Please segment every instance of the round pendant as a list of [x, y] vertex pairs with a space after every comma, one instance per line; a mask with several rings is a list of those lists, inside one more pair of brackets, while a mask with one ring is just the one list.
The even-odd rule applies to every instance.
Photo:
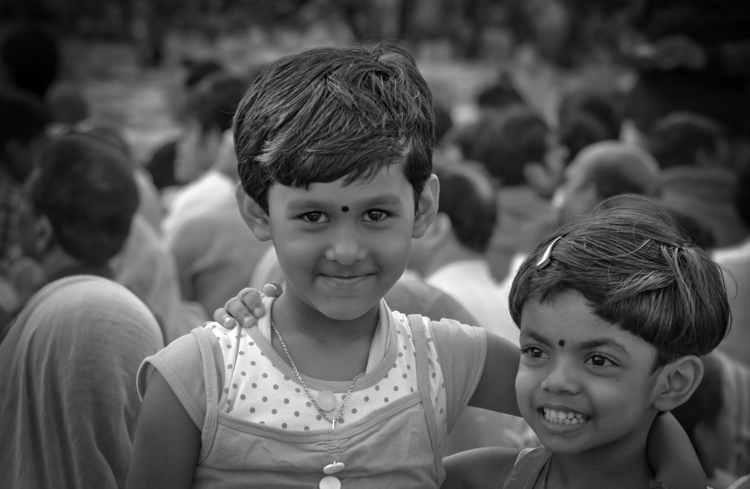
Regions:
[[319, 484], [319, 489], [341, 489], [341, 483], [339, 479], [335, 477], [331, 476], [327, 476], [322, 479]]
[[336, 408], [337, 404], [337, 400], [335, 396], [332, 392], [327, 390], [322, 390], [317, 396], [317, 403], [321, 410], [328, 412], [332, 411]]
[[326, 474], [333, 474], [337, 473], [341, 471], [345, 468], [345, 464], [341, 462], [334, 462], [330, 464], [329, 464], [324, 467], [323, 472]]

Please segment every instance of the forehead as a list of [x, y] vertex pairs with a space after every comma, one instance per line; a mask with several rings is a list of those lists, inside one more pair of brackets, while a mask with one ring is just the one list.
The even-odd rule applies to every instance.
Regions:
[[524, 304], [520, 326], [522, 339], [526, 336], [533, 335], [542, 337], [556, 344], [561, 339], [572, 346], [589, 342], [593, 340], [609, 340], [614, 341], [623, 346], [628, 352], [647, 356], [656, 355], [656, 348], [641, 338], [597, 316], [587, 304], [583, 296], [577, 292], [565, 292], [543, 303], [536, 299], [530, 299]]
[[355, 205], [359, 202], [371, 201], [376, 198], [386, 199], [387, 203], [396, 204], [413, 203], [414, 198], [412, 185], [405, 177], [401, 165], [393, 164], [382, 168], [373, 174], [351, 181], [346, 176], [332, 182], [323, 183], [315, 182], [306, 187], [293, 187], [275, 183], [269, 188], [269, 207], [281, 205], [285, 207], [297, 203], [301, 200], [325, 203]]

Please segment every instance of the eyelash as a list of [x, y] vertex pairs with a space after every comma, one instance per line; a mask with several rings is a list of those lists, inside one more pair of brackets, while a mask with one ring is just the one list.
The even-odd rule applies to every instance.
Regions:
[[542, 357], [540, 356], [532, 356], [531, 352], [534, 350], [538, 352], [542, 355], [544, 354], [544, 351], [537, 347], [533, 346], [527, 346], [529, 347], [525, 347], [521, 348], [521, 353], [528, 356], [533, 359], [537, 359]]
[[[373, 223], [381, 222], [387, 218], [392, 216], [392, 214], [386, 211], [378, 209], [372, 209], [365, 212], [365, 216], [370, 217], [366, 222], [375, 222]], [[307, 223], [313, 223], [311, 224], [321, 223], [320, 218], [326, 215], [319, 211], [313, 211], [301, 215], [300, 219]], [[373, 219], [369, 215], [373, 213], [379, 213], [382, 217], [379, 219]], [[314, 215], [320, 216], [315, 221], [309, 218]]]
[[586, 362], [594, 358], [598, 358], [602, 359], [607, 362], [611, 365], [595, 365], [593, 366], [597, 367], [615, 366], [617, 364], [616, 363], [606, 356], [601, 354], [591, 354], [586, 360]]
[[[537, 347], [533, 346], [529, 346], [521, 348], [521, 354], [527, 356], [532, 359], [538, 359], [543, 358], [544, 354], [543, 350]], [[596, 367], [601, 367], [614, 366], [618, 365], [614, 361], [605, 355], [597, 353], [591, 355], [586, 359], [585, 363], [589, 363], [589, 361], [595, 358], [603, 359], [604, 361], [609, 362], [609, 365], [592, 365]], [[540, 356], [534, 356], [535, 353]]]

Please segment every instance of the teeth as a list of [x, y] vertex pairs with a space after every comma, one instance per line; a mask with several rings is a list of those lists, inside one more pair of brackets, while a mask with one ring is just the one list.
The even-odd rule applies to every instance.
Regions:
[[583, 423], [589, 419], [589, 416], [579, 413], [558, 411], [547, 408], [543, 408], [545, 419], [551, 422], [561, 424], [570, 424], [574, 425]]

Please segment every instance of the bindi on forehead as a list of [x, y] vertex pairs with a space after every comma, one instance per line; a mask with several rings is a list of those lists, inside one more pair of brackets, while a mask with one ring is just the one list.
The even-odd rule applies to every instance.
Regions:
[[341, 209], [343, 212], [347, 212], [349, 211], [349, 207], [347, 206], [342, 206]]
[[565, 341], [563, 340], [559, 340], [558, 344], [560, 345], [558, 346], [564, 347], [565, 345]]

